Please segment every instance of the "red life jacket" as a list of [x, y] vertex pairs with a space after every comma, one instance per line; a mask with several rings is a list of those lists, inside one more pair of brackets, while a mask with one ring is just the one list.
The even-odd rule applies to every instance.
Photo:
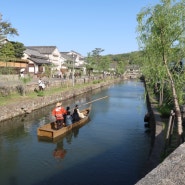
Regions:
[[63, 108], [61, 107], [57, 107], [53, 110], [52, 114], [55, 116], [57, 120], [61, 120], [64, 119], [63, 114], [67, 113], [65, 112], [67, 111]]

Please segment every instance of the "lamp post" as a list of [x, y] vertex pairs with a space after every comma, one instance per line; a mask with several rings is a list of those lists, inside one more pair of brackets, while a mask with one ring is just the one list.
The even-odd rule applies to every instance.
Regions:
[[73, 65], [72, 76], [72, 84], [74, 88], [74, 54], [72, 54], [73, 61]]

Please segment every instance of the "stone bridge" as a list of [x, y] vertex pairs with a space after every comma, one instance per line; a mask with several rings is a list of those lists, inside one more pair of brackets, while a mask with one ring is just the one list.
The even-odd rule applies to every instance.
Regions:
[[124, 77], [127, 79], [135, 79], [141, 77], [142, 74], [141, 73], [139, 66], [135, 65], [129, 65], [129, 67], [128, 65], [124, 74]]

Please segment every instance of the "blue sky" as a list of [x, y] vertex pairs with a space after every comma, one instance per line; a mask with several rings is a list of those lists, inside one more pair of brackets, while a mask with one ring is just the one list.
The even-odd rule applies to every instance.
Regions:
[[100, 48], [105, 50], [100, 54], [104, 55], [109, 54], [121, 54], [139, 50], [137, 40], [136, 41], [137, 33], [136, 31], [137, 23], [136, 17], [143, 7], [159, 4], [160, 0], [0, 0], [0, 12], [3, 16], [2, 17], [3, 21], [7, 21], [11, 23], [13, 27], [18, 30], [19, 36], [8, 37], [9, 40], [20, 42], [27, 46], [56, 46], [60, 52], [65, 52], [73, 50], [85, 56], [90, 52], [96, 48]]

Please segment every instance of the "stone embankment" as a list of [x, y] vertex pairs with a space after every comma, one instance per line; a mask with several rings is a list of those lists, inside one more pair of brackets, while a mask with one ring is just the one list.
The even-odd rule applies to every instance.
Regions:
[[13, 118], [14, 117], [28, 113], [29, 113], [34, 110], [56, 103], [56, 102], [64, 100], [75, 97], [81, 94], [86, 93], [95, 89], [100, 88], [104, 86], [108, 85], [115, 82], [120, 81], [120, 79], [114, 79], [116, 80], [111, 80], [106, 82], [102, 82], [97, 84], [90, 85], [82, 88], [71, 90], [55, 94], [48, 96], [39, 97], [32, 99], [24, 100], [6, 105], [5, 106], [1, 106], [0, 117], [0, 121], [2, 121]]
[[180, 185], [184, 185], [185, 183], [185, 145], [184, 143], [182, 144], [173, 152], [165, 159], [161, 163], [161, 154], [163, 153], [164, 149], [164, 143], [165, 139], [164, 132], [164, 128], [163, 123], [159, 114], [156, 108], [156, 102], [148, 98], [149, 106], [149, 110], [151, 114], [151, 118], [153, 123], [155, 123], [156, 124], [152, 125], [154, 132], [154, 134], [152, 140], [152, 144], [151, 153], [145, 167], [143, 174], [144, 177], [139, 180], [136, 184], [137, 185], [175, 185], [179, 184]]
[[172, 153], [160, 164], [149, 173], [143, 178], [138, 182], [137, 181], [136, 185], [184, 185], [185, 183], [185, 144], [182, 144]]

